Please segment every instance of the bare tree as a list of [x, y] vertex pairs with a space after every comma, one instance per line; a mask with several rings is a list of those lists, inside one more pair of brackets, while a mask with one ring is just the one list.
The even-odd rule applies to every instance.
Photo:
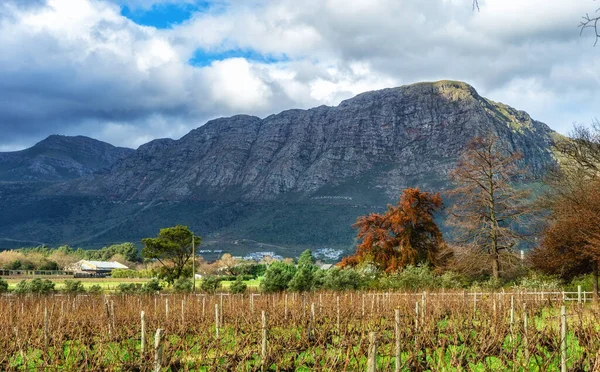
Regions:
[[511, 185], [522, 176], [523, 172], [518, 166], [518, 161], [523, 157], [518, 153], [511, 153], [503, 147], [496, 136], [489, 136], [485, 138], [477, 137], [471, 141], [457, 163], [457, 167], [451, 173], [451, 178], [457, 186], [447, 194], [454, 199], [450, 214], [449, 223], [457, 228], [458, 234], [455, 242], [468, 245], [472, 250], [484, 253], [490, 259], [492, 276], [497, 280], [500, 275], [500, 256], [502, 252], [510, 252], [523, 235], [514, 228], [523, 222], [530, 211], [528, 199], [531, 191], [524, 189], [517, 189]]
[[555, 142], [555, 147], [560, 165], [551, 172], [546, 182], [549, 187], [542, 200], [544, 205], [551, 213], [549, 226], [545, 229], [540, 246], [535, 248], [532, 258], [535, 267], [546, 272], [559, 275], [568, 280], [577, 275], [593, 273], [594, 299], [598, 300], [598, 286], [600, 255], [600, 226], [598, 222], [600, 215], [600, 125], [596, 119], [590, 127], [576, 125], [569, 138], [564, 138]]

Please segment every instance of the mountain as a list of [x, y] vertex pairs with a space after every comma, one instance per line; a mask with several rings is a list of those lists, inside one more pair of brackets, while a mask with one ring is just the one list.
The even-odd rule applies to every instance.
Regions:
[[82, 136], [72, 137], [68, 136], [52, 135], [44, 140], [25, 150], [12, 152], [0, 152], [0, 181], [11, 182], [52, 181], [64, 181], [87, 175], [99, 170], [108, 168], [116, 162], [132, 154], [135, 150], [116, 147], [104, 142]]
[[[439, 81], [364, 93], [333, 107], [322, 106], [308, 110], [290, 110], [264, 118], [242, 115], [210, 121], [178, 140], [163, 139], [150, 142], [106, 170], [30, 193], [12, 192], [12, 206], [2, 205], [14, 211], [12, 218], [0, 221], [0, 238], [83, 244], [96, 244], [135, 239], [156, 234], [159, 228], [178, 223], [189, 225], [204, 237], [206, 245], [241, 253], [249, 249], [270, 250], [286, 254], [310, 247], [350, 248], [353, 242], [352, 224], [360, 214], [385, 208], [386, 203], [395, 202], [403, 187], [415, 186], [434, 191], [448, 187], [447, 175], [467, 142], [476, 135], [496, 134], [510, 150], [524, 154], [522, 165], [535, 180], [555, 161], [550, 149], [554, 132], [546, 125], [533, 119], [526, 113], [482, 97], [469, 84], [453, 81]], [[32, 205], [37, 213], [28, 212], [22, 205]]]

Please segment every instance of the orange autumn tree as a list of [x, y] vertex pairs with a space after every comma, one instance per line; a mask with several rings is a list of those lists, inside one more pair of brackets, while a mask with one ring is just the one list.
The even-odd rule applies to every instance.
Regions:
[[372, 213], [368, 215], [359, 217], [353, 227], [358, 229], [357, 238], [360, 242], [354, 255], [344, 258], [339, 265], [343, 267], [354, 266], [364, 262], [371, 262], [380, 269], [389, 272], [397, 271], [408, 265], [414, 265], [420, 263], [426, 263], [436, 266], [438, 262], [438, 253], [443, 243], [442, 234], [434, 220], [434, 213], [443, 207], [442, 200], [439, 193], [433, 194], [421, 191], [417, 188], [409, 188], [404, 190], [396, 206], [389, 205], [385, 214]]

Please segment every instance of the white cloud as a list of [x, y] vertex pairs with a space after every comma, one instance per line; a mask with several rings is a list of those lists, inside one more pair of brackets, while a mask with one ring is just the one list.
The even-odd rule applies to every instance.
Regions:
[[[152, 137], [178, 137], [216, 116], [242, 113], [265, 115], [288, 108], [306, 108], [322, 104], [333, 105], [360, 92], [424, 80], [455, 79], [472, 83], [482, 95], [526, 111], [564, 133], [573, 121], [589, 122], [600, 105], [600, 65], [591, 35], [579, 37], [577, 26], [581, 14], [595, 10], [592, 0], [482, 0], [481, 12], [472, 12], [469, 0], [353, 0], [305, 0], [301, 6], [294, 0], [219, 0], [181, 24], [165, 30], [139, 25], [120, 15], [120, 4], [143, 11], [155, 6], [185, 4], [174, 0], [47, 0], [45, 4], [8, 0], [0, 3], [0, 101], [0, 116], [5, 135], [0, 139], [0, 149], [13, 149], [52, 133], [89, 134], [122, 145], [136, 146]], [[209, 62], [206, 67], [192, 67], [187, 62], [198, 48], [209, 54], [241, 49], [239, 57]], [[278, 57], [270, 63], [252, 58], [256, 54]]]

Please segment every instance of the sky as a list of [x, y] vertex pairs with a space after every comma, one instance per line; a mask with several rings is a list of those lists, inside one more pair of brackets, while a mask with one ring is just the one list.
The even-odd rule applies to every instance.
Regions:
[[591, 123], [600, 107], [600, 45], [595, 47], [593, 33], [579, 34], [578, 25], [583, 14], [595, 12], [598, 5], [592, 0], [480, 0], [480, 11], [474, 11], [470, 0], [191, 0], [1, 0], [0, 11], [0, 151], [23, 150], [51, 134], [86, 135], [117, 145], [135, 148], [155, 138], [178, 138], [213, 118], [243, 113], [262, 117], [287, 109], [336, 104], [361, 92], [419, 82], [446, 79], [467, 81], [483, 96], [523, 110], [561, 133], [567, 133], [574, 123]]

